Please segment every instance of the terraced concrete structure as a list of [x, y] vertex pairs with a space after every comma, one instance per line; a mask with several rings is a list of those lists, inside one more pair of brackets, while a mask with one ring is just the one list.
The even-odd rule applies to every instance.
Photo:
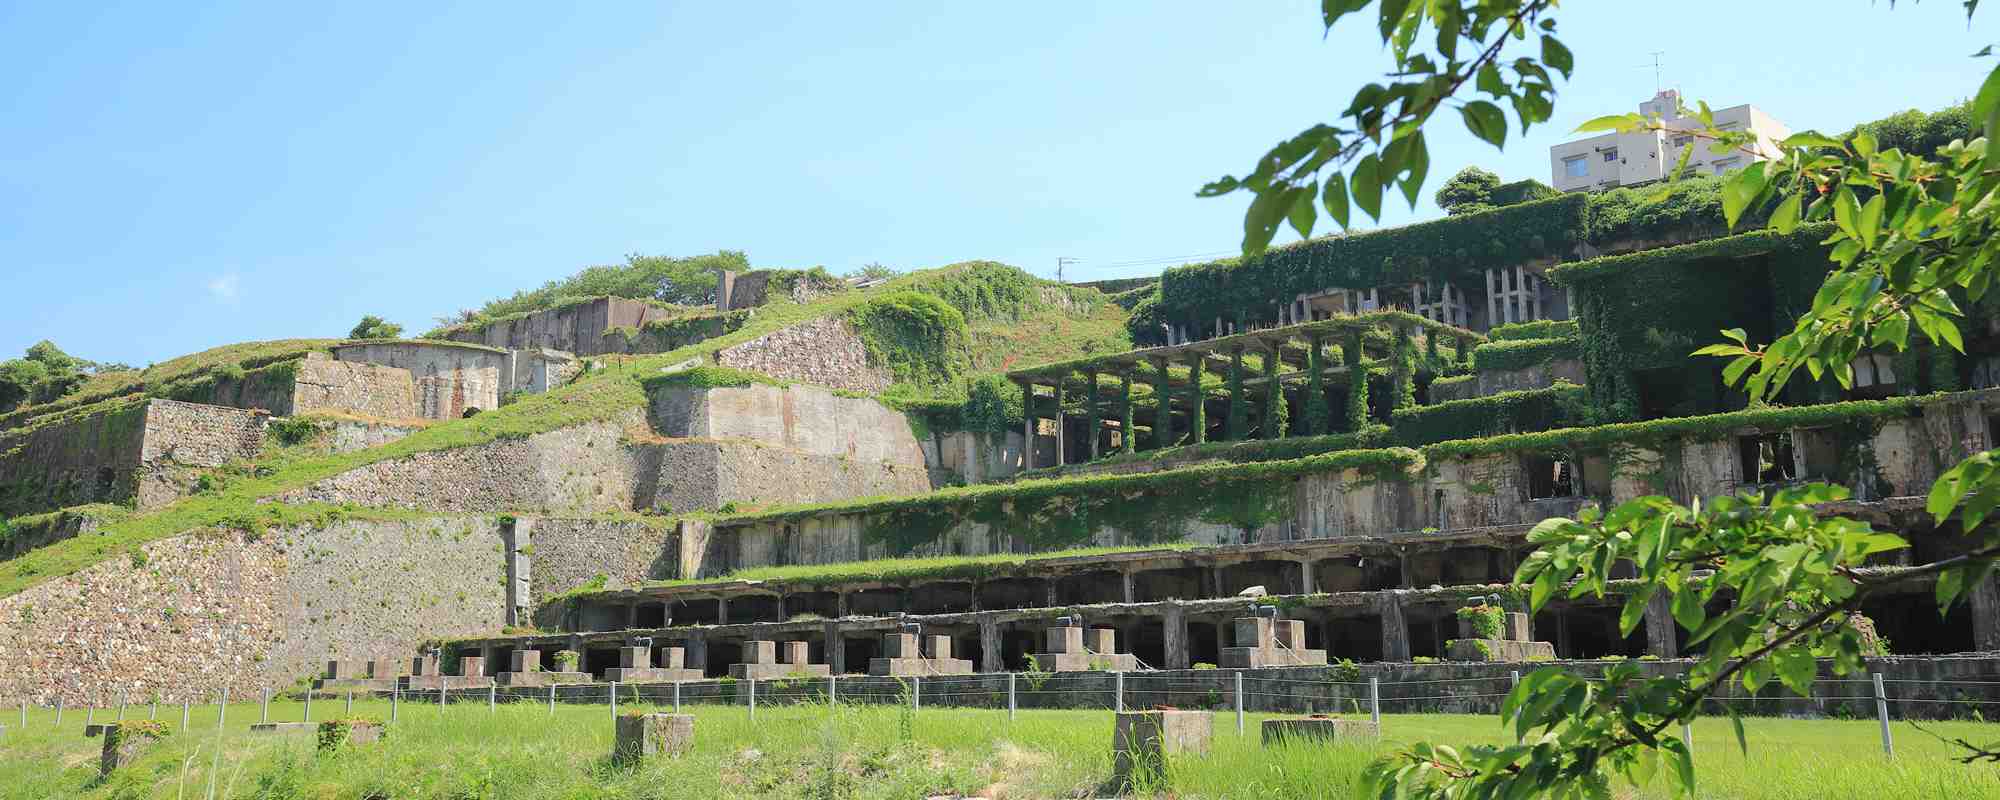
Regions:
[[[1187, 681], [1216, 683], [1208, 667], [1246, 670], [1251, 681], [1352, 661], [1387, 675], [1506, 666], [1417, 663], [1454, 657], [1458, 609], [1474, 601], [1521, 608], [1511, 579], [1538, 521], [1654, 494], [1686, 501], [1820, 480], [1846, 486], [1854, 498], [1822, 508], [1904, 534], [1914, 545], [1868, 567], [1880, 575], [1962, 551], [1964, 537], [1923, 512], [1923, 494], [1943, 469], [1996, 443], [1998, 330], [1980, 319], [1966, 353], [1869, 354], [1869, 382], [1803, 385], [1778, 405], [1751, 407], [1683, 349], [1750, 307], [1765, 332], [1780, 327], [1823, 230], [1784, 238], [1755, 234], [1565, 261], [1545, 250], [1467, 255], [1538, 275], [1445, 302], [1327, 315], [1320, 306], [1246, 307], [1237, 323], [1162, 318], [1175, 343], [1011, 369], [1012, 389], [920, 402], [878, 392], [900, 375], [851, 297], [801, 301], [784, 315], [743, 308], [743, 328], [657, 358], [595, 357], [597, 368], [521, 379], [522, 349], [607, 336], [578, 306], [483, 329], [486, 343], [357, 343], [298, 360], [302, 376], [324, 369], [434, 376], [424, 409], [483, 409], [469, 419], [437, 412], [429, 422], [263, 476], [259, 459], [290, 445], [246, 435], [232, 466], [187, 475], [261, 492], [223, 515], [229, 492], [165, 498], [178, 529], [146, 513], [33, 517], [0, 542], [0, 577], [46, 568], [0, 601], [0, 696], [83, 701], [90, 686], [157, 692], [253, 691], [325, 672], [325, 687], [534, 685], [582, 693], [585, 682], [656, 683], [740, 676], [1057, 672], [1080, 687], [1106, 671], [1187, 670]], [[1689, 648], [1665, 607], [1650, 607], [1633, 636], [1620, 634], [1621, 588], [1603, 597], [1557, 598], [1498, 642], [1547, 642], [1547, 649], [1498, 647], [1497, 658], [1679, 657]], [[1919, 655], [2000, 651], [2000, 589], [1989, 579], [1940, 620], [1924, 577], [1874, 597], [1865, 609], [1919, 674]], [[1387, 304], [1431, 296], [1399, 278], [1379, 286], [1323, 286]], [[420, 653], [437, 644], [444, 658], [404, 670], [352, 663]], [[500, 388], [538, 382], [548, 394], [485, 408]], [[1938, 661], [1955, 675], [1996, 671], [1994, 658]], [[1648, 316], [1627, 305], [1638, 291], [1676, 307]], [[124, 548], [92, 561], [79, 554], [100, 535]], [[1498, 310], [1503, 326], [1453, 311], [1453, 303]], [[15, 454], [22, 464], [74, 472], [67, 460]]]

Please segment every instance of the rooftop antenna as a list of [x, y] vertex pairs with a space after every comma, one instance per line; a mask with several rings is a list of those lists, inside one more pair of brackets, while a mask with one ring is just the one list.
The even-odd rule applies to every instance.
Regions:
[[1064, 266], [1078, 263], [1078, 259], [1070, 257], [1058, 257], [1057, 262], [1057, 277], [1058, 283], [1064, 283]]
[[1663, 76], [1661, 57], [1667, 51], [1651, 51], [1652, 61], [1651, 65], [1639, 65], [1640, 68], [1651, 67], [1655, 74], [1655, 86], [1656, 96], [1662, 89], [1663, 82], [1662, 77]]

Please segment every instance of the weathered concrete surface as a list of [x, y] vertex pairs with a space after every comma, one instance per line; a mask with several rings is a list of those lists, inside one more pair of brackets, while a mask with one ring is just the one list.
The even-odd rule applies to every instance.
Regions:
[[1432, 384], [1430, 402], [1435, 403], [1489, 396], [1505, 392], [1544, 389], [1565, 382], [1581, 386], [1585, 383], [1585, 371], [1580, 360], [1573, 359], [1559, 359], [1547, 363], [1517, 370], [1478, 371], [1471, 380]]
[[1318, 743], [1334, 743], [1359, 740], [1364, 741], [1378, 739], [1380, 735], [1379, 725], [1369, 720], [1353, 720], [1328, 717], [1307, 717], [1286, 719], [1269, 719], [1261, 722], [1261, 742], [1267, 746], [1288, 741]]
[[719, 351], [715, 356], [717, 364], [782, 379], [871, 394], [881, 392], [895, 381], [886, 367], [870, 364], [866, 348], [849, 323], [839, 318], [820, 318], [778, 330], [764, 336]]
[[646, 581], [678, 577], [678, 548], [675, 529], [661, 521], [588, 518], [534, 517], [516, 517], [516, 539], [527, 544], [532, 602], [538, 603], [604, 575], [609, 587], [633, 586]]
[[785, 386], [760, 385], [704, 389], [673, 387], [657, 390], [650, 397], [649, 420], [658, 434], [672, 438], [745, 439], [817, 456], [833, 456], [851, 460], [923, 467], [927, 463], [905, 415], [872, 399], [841, 397], [821, 387], [794, 384]]
[[37, 426], [0, 432], [0, 488], [17, 498], [11, 508], [0, 508], [0, 513], [15, 515], [94, 502], [133, 503], [142, 509], [156, 508], [182, 496], [188, 489], [193, 468], [213, 467], [256, 455], [261, 450], [267, 413], [161, 399], [148, 399], [116, 404]]
[[323, 525], [268, 530], [256, 536], [234, 531], [205, 530], [144, 544], [133, 558], [117, 557], [0, 599], [0, 635], [11, 645], [0, 649], [0, 695], [52, 705], [59, 696], [72, 705], [110, 702], [121, 688], [134, 697], [158, 696], [163, 701], [212, 698], [223, 686], [246, 698], [264, 687], [289, 685], [300, 676], [319, 672], [328, 660], [358, 653], [408, 653], [425, 640], [492, 632], [503, 618], [501, 536], [491, 518], [436, 517], [393, 521], [344, 520]]
[[682, 752], [692, 747], [695, 721], [693, 714], [625, 714], [617, 718], [613, 758], [626, 763]]
[[1137, 773], [1148, 772], [1158, 775], [1163, 771], [1170, 758], [1177, 755], [1200, 755], [1208, 752], [1213, 726], [1212, 714], [1205, 711], [1156, 710], [1117, 713], [1112, 747], [1114, 759], [1114, 782], [1129, 782]]
[[424, 416], [418, 404], [415, 383], [408, 369], [353, 361], [337, 361], [324, 354], [311, 353], [297, 363], [293, 387], [285, 408], [271, 407], [272, 413], [282, 416], [321, 410], [340, 411], [389, 420], [419, 419]]
[[608, 335], [616, 328], [636, 329], [647, 323], [674, 319], [691, 313], [695, 309], [662, 307], [634, 299], [605, 297], [474, 327], [452, 329], [445, 334], [449, 340], [507, 349], [550, 348], [586, 356], [611, 352], [650, 352], [622, 348], [624, 336]]
[[622, 443], [629, 428], [642, 424], [636, 410], [622, 418], [564, 428], [517, 439], [504, 439], [481, 445], [419, 453], [366, 465], [280, 496], [279, 502], [353, 503], [366, 506], [406, 508], [440, 512], [491, 513], [495, 510], [601, 512], [632, 509], [639, 457]]
[[468, 409], [490, 410], [499, 407], [501, 400], [511, 388], [512, 366], [509, 352], [480, 346], [429, 340], [406, 340], [387, 342], [368, 342], [336, 346], [331, 349], [336, 360], [363, 363], [406, 370], [413, 381], [417, 416], [432, 419], [453, 419], [461, 417]]
[[1554, 646], [1547, 642], [1488, 639], [1454, 639], [1447, 643], [1447, 659], [1451, 661], [1514, 663], [1554, 660], [1555, 655]]
[[835, 501], [861, 497], [921, 494], [933, 488], [929, 471], [921, 464], [911, 465], [815, 454], [743, 440], [698, 440], [670, 441], [651, 448], [650, 456], [658, 459], [651, 507], [678, 512], [715, 509], [726, 503], [762, 506]]

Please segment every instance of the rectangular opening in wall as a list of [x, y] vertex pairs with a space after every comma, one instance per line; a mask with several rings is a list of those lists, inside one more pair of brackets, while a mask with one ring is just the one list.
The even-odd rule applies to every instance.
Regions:
[[1528, 500], [1535, 500], [1576, 496], [1576, 481], [1575, 472], [1569, 460], [1541, 455], [1531, 455], [1524, 458], [1527, 474]]
[[1744, 483], [1766, 484], [1781, 483], [1796, 480], [1797, 474], [1792, 437], [1789, 431], [1779, 431], [1738, 437], [1740, 465], [1740, 474]]
[[1795, 461], [1801, 472], [1800, 477], [1807, 480], [1839, 483], [1851, 476], [1839, 475], [1841, 458], [1840, 445], [1832, 431], [1827, 429], [1807, 429], [1793, 432], [1792, 444], [1796, 454]]

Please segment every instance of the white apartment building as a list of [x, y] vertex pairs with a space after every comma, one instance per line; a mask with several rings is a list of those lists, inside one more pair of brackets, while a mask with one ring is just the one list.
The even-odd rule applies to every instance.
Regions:
[[1778, 152], [1777, 143], [1792, 133], [1786, 126], [1748, 103], [1712, 111], [1715, 124], [1724, 130], [1748, 130], [1757, 134], [1756, 145], [1717, 155], [1690, 134], [1675, 131], [1700, 128], [1695, 118], [1679, 114], [1680, 94], [1672, 89], [1659, 92], [1653, 99], [1640, 105], [1640, 114], [1659, 117], [1667, 129], [1632, 133], [1607, 133], [1550, 147], [1552, 185], [1560, 191], [1598, 190], [1648, 183], [1666, 178], [1688, 142], [1696, 143], [1685, 176], [1721, 174], [1754, 161], [1775, 158]]

